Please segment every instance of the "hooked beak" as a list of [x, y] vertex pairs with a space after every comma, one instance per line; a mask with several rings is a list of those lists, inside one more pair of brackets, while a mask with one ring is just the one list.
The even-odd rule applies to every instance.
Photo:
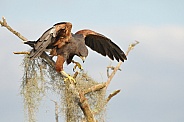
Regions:
[[87, 57], [84, 57], [80, 56], [81, 60], [82, 58], [83, 64], [85, 62], [85, 58]]

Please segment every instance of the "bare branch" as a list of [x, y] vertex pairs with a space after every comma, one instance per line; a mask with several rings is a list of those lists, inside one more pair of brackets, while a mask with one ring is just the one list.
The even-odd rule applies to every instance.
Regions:
[[79, 92], [80, 100], [79, 105], [83, 112], [86, 118], [87, 122], [96, 122], [96, 121], [92, 112], [88, 103], [87, 99], [85, 97], [83, 92]]
[[78, 76], [79, 72], [77, 70], [73, 76], [73, 78], [76, 78]]
[[[120, 61], [114, 69], [113, 71], [106, 82], [106, 88], [107, 88], [115, 74], [116, 74], [117, 71], [120, 67], [122, 63], [122, 61]], [[128, 56], [129, 52], [138, 44], [140, 43], [137, 41], [134, 43], [130, 44], [128, 49], [126, 53], [126, 56]]]
[[96, 85], [84, 90], [84, 94], [85, 94], [96, 91], [103, 89], [106, 85], [106, 83], [102, 83], [104, 84], [100, 84]]
[[21, 52], [12, 52], [15, 54], [28, 54], [29, 56], [30, 52], [27, 52], [23, 51]]
[[138, 43], [139, 45], [139, 41], [136, 41], [135, 39], [135, 43], [130, 44], [128, 49], [126, 53], [126, 56], [128, 56], [129, 52], [134, 49], [134, 48]]
[[116, 90], [110, 94], [107, 99], [107, 102], [109, 102], [109, 100], [120, 92], [122, 90]]
[[[53, 60], [52, 59], [49, 55], [48, 57], [48, 53], [47, 55], [45, 52], [43, 52], [40, 57], [46, 60], [48, 64], [52, 66], [53, 67], [55, 67], [55, 61]], [[63, 76], [61, 73], [60, 74]]]
[[[108, 66], [107, 69], [115, 70], [114, 69], [116, 68], [113, 66]], [[120, 67], [118, 70], [122, 71], [121, 70]]]
[[100, 113], [111, 99], [113, 97], [119, 93], [120, 91], [121, 90], [116, 90], [110, 94], [109, 95], [106, 100], [106, 104], [105, 102], [104, 107], [101, 108], [94, 111], [93, 112], [94, 115]]
[[[110, 74], [109, 76], [109, 69], [114, 70], [115, 68], [115, 67], [110, 65], [110, 66], [107, 67], [107, 76], [109, 79]], [[121, 71], [120, 67], [118, 70]]]
[[[5, 18], [3, 16], [2, 19], [4, 21], [0, 21], [1, 26], [5, 27], [11, 32], [17, 36], [22, 40], [24, 41], [22, 42], [25, 42], [29, 40], [27, 39], [18, 32], [16, 31], [8, 25]], [[46, 60], [49, 65], [53, 67], [55, 67], [55, 61], [53, 61], [51, 57], [44, 52], [43, 52], [41, 56], [40, 57]], [[21, 53], [16, 52], [13, 54], [22, 54], [20, 53], [24, 54], [24, 52], [19, 52]], [[28, 54], [28, 53], [29, 52], [25, 53]], [[63, 76], [62, 73], [61, 76]]]
[[5, 17], [2, 17], [2, 21], [0, 21], [1, 26], [5, 27], [10, 31], [17, 36], [22, 40], [24, 41], [22, 42], [25, 42], [29, 40], [23, 36], [18, 32], [16, 31], [7, 24]]
[[106, 89], [108, 87], [112, 79], [121, 65], [122, 63], [122, 61], [120, 61], [111, 74], [108, 79], [106, 83]]

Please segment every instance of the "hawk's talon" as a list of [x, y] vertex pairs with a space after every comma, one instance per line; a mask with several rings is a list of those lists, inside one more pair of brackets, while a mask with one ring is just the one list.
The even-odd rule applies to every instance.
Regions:
[[77, 67], [82, 71], [83, 71], [83, 67], [82, 66], [79, 62], [74, 62], [76, 61], [72, 60], [72, 63], [76, 64], [75, 65], [73, 69], [74, 73]]
[[65, 78], [64, 77], [64, 82], [69, 81], [70, 81], [71, 84], [76, 84], [76, 80], [71, 76], [67, 74], [63, 69], [61, 72], [61, 73]]
[[70, 81], [70, 84], [76, 84], [76, 82], [74, 78], [72, 76], [68, 75], [68, 77], [64, 78], [64, 82]]

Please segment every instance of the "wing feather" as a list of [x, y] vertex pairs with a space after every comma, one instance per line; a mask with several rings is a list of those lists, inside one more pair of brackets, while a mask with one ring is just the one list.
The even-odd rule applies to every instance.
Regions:
[[113, 42], [108, 38], [104, 36], [103, 35], [90, 30], [81, 30], [75, 33], [78, 34], [82, 34], [85, 39], [85, 44], [93, 50], [103, 55], [103, 56], [107, 56], [111, 59], [114, 60], [114, 58], [118, 61], [123, 61], [127, 59], [125, 54], [124, 53], [120, 48], [120, 47]]
[[39, 56], [47, 49], [52, 49], [56, 47], [60, 48], [66, 43], [64, 42], [68, 42], [70, 37], [71, 33], [72, 24], [68, 22], [61, 22], [56, 24], [52, 27], [43, 33], [43, 35], [36, 41], [29, 41], [24, 43], [27, 44], [31, 46], [32, 48], [33, 46], [33, 48], [30, 53], [30, 57], [31, 59], [35, 58]]
[[53, 33], [52, 33], [54, 28], [51, 28], [49, 29], [36, 41], [32, 50], [31, 51], [29, 56], [31, 60], [32, 59], [35, 58], [39, 56], [44, 52], [42, 51], [45, 51], [47, 47], [52, 41], [55, 37], [53, 37]]

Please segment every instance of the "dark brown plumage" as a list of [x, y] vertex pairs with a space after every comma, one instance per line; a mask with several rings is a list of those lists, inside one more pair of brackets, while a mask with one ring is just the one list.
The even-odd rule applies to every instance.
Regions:
[[63, 64], [66, 60], [67, 64], [70, 64], [74, 56], [76, 55], [80, 57], [84, 60], [85, 56], [86, 58], [88, 54], [88, 50], [86, 46], [86, 45], [92, 49], [93, 50], [103, 55], [103, 56], [107, 56], [112, 60], [116, 59], [118, 61], [123, 61], [127, 59], [126, 56], [122, 50], [113, 42], [108, 38], [103, 35], [100, 34], [91, 30], [81, 30], [77, 32], [74, 34], [71, 33], [72, 24], [68, 22], [61, 22], [63, 23], [58, 23], [53, 26], [53, 27], [49, 29], [36, 41], [32, 41], [24, 42], [27, 44], [33, 47], [30, 54], [30, 58], [32, 59], [38, 57], [45, 51], [48, 49], [51, 49], [50, 55], [53, 56], [57, 56], [56, 65], [56, 69], [58, 72], [63, 71]]
[[93, 50], [103, 55], [104, 56], [108, 55], [107, 56], [111, 59], [114, 60], [114, 58], [118, 61], [123, 61], [127, 59], [123, 51], [113, 42], [108, 38], [103, 35], [90, 30], [82, 30], [75, 33], [78, 34], [82, 34], [84, 36], [85, 40], [85, 44]]
[[33, 46], [33, 48], [30, 53], [30, 59], [33, 59], [40, 56], [43, 52], [44, 51], [46, 51], [46, 49], [52, 49], [51, 54], [52, 55], [54, 56], [58, 54], [55, 53], [57, 48], [61, 48], [64, 44], [69, 42], [69, 40], [71, 33], [72, 24], [68, 22], [63, 22], [55, 24], [52, 28], [49, 29], [45, 32], [43, 34], [37, 41], [29, 41], [24, 43], [27, 44], [31, 46], [32, 48]]

